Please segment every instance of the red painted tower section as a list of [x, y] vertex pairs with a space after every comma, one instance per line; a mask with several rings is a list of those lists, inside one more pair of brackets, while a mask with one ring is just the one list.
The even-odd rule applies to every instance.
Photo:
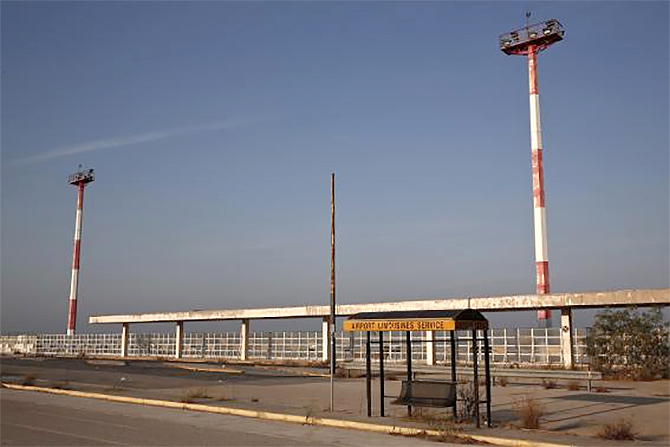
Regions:
[[[536, 295], [550, 294], [549, 266], [547, 240], [542, 139], [540, 113], [539, 94], [537, 76], [537, 55], [551, 45], [563, 39], [564, 32], [561, 24], [556, 20], [552, 19], [532, 25], [528, 25], [524, 28], [500, 36], [500, 46], [502, 51], [509, 55], [523, 55], [528, 56], [531, 152], [534, 218]], [[539, 309], [538, 314], [538, 320], [543, 320], [549, 325], [551, 318], [551, 313], [549, 309]]]
[[80, 171], [68, 177], [68, 183], [77, 186], [78, 196], [76, 214], [73, 255], [70, 291], [68, 302], [68, 312], [67, 335], [74, 335], [76, 327], [77, 302], [80, 261], [83, 208], [84, 190], [87, 184], [94, 181], [93, 169]]

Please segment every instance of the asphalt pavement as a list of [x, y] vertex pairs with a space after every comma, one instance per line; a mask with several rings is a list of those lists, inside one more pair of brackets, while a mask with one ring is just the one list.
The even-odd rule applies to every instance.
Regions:
[[[315, 376], [316, 368], [298, 368], [172, 361], [77, 359], [1, 357], [0, 364], [3, 383], [22, 384], [128, 397], [192, 403], [246, 410], [408, 427], [435, 428], [427, 417], [439, 416], [446, 426], [469, 435], [516, 439], [565, 445], [601, 446], [605, 445], [670, 446], [670, 381], [636, 382], [597, 382], [595, 389], [603, 392], [588, 392], [585, 387], [569, 388], [562, 384], [547, 389], [539, 384], [513, 384], [492, 387], [492, 418], [495, 428], [476, 429], [469, 423], [453, 423], [448, 409], [416, 409], [412, 418], [407, 418], [406, 407], [391, 404], [399, 392], [400, 382], [390, 373], [385, 384], [386, 417], [379, 417], [379, 380], [373, 380], [373, 418], [366, 417], [365, 379], [338, 379], [335, 383], [335, 412], [329, 412], [329, 379]], [[218, 415], [200, 416], [182, 410], [176, 412], [184, 416], [161, 426], [160, 417], [153, 422], [145, 421], [145, 426], [156, 426], [156, 442], [141, 438], [106, 438], [104, 430], [92, 434], [75, 430], [71, 434], [81, 437], [62, 441], [68, 445], [89, 445], [96, 439], [138, 445], [329, 445], [329, 437], [309, 438], [308, 433], [330, 429], [304, 426], [305, 433], [283, 438], [299, 428], [298, 424], [281, 424], [279, 429], [262, 429], [236, 434], [235, 430], [247, 424], [263, 427], [276, 426], [273, 422]], [[59, 444], [66, 423], [40, 426], [48, 420], [32, 419], [21, 405], [6, 407], [7, 390], [2, 390], [2, 445], [9, 445], [18, 431], [23, 430], [23, 443], [36, 445]], [[396, 439], [402, 445], [425, 440], [344, 430], [347, 434], [339, 445], [391, 445]], [[606, 441], [596, 437], [604, 425], [619, 420], [631, 421], [639, 436], [635, 442]], [[530, 397], [542, 407], [540, 430], [520, 430], [518, 404]], [[214, 425], [191, 427], [192, 417], [212, 418], [216, 421], [234, 420], [230, 434], [208, 431], [222, 429]], [[146, 414], [166, 414], [176, 411], [140, 406], [116, 403], [139, 418]], [[134, 422], [123, 419], [124, 413], [116, 412], [112, 418], [89, 424], [93, 427], [111, 423], [130, 425]], [[77, 407], [70, 411], [45, 411], [71, 417]], [[445, 368], [436, 368], [434, 376], [439, 378]], [[40, 435], [49, 436], [56, 441], [46, 443]], [[382, 436], [365, 442], [364, 436]], [[177, 425], [181, 419], [190, 423], [185, 426]]]
[[104, 446], [112, 445], [133, 446], [318, 446], [428, 446], [435, 447], [435, 443], [426, 440], [340, 429], [266, 421], [239, 417], [116, 403], [31, 392], [2, 389], [0, 393], [0, 445], [5, 446]]

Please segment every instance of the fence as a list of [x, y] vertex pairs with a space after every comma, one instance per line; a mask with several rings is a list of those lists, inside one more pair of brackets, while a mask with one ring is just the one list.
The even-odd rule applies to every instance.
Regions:
[[[492, 364], [508, 364], [563, 365], [562, 351], [560, 343], [560, 328], [513, 328], [489, 329]], [[351, 333], [338, 336], [337, 356], [339, 360], [363, 360], [365, 355], [365, 335], [361, 333]], [[406, 360], [406, 332], [388, 332], [384, 339], [384, 360], [400, 362]], [[469, 331], [455, 331], [456, 356], [458, 363], [471, 363], [473, 359], [472, 352], [472, 337]], [[450, 360], [450, 342], [448, 333], [438, 331], [433, 334], [435, 362], [447, 364]], [[573, 355], [575, 364], [588, 364], [586, 352], [587, 328], [576, 328], [573, 335]], [[424, 332], [412, 332], [412, 360], [427, 360], [428, 343], [420, 343], [426, 339]], [[379, 358], [379, 348], [373, 347], [373, 358]], [[480, 330], [478, 336], [480, 342], [483, 335]], [[374, 335], [373, 340], [378, 340]]]
[[[563, 365], [560, 343], [560, 328], [503, 328], [489, 330], [492, 363], [502, 365]], [[49, 356], [121, 356], [121, 334], [78, 334], [73, 336], [46, 334], [32, 335], [0, 336], [0, 352], [4, 354], [19, 354]], [[248, 340], [247, 359], [318, 361], [322, 359], [323, 341], [322, 332], [250, 332]], [[238, 332], [222, 333], [186, 333], [183, 338], [183, 358], [224, 359], [241, 359], [241, 338]], [[133, 357], [175, 357], [175, 333], [144, 334], [129, 333], [128, 356]], [[338, 361], [365, 360], [365, 333], [350, 333], [338, 332], [336, 340]], [[406, 357], [406, 332], [390, 332], [385, 334], [384, 359], [390, 362], [403, 362]], [[472, 363], [471, 333], [467, 331], [456, 331], [456, 343], [457, 359], [459, 363]], [[450, 345], [448, 333], [439, 331], [434, 333], [434, 358], [437, 363], [448, 363], [450, 358]], [[573, 354], [575, 364], [587, 364], [586, 347], [586, 328], [575, 328]], [[427, 359], [428, 343], [419, 343], [426, 338], [424, 332], [414, 332], [412, 336], [412, 359], [419, 361]], [[378, 344], [374, 343], [372, 358], [379, 358]], [[373, 341], [378, 339], [373, 333]]]
[[[87, 355], [121, 355], [121, 334], [81, 334], [74, 336], [70, 336], [59, 334], [46, 334], [33, 336], [35, 340], [35, 352], [28, 352], [34, 354], [50, 356], [56, 355], [79, 354], [84, 353]], [[4, 337], [1, 337], [2, 343], [4, 353]]]

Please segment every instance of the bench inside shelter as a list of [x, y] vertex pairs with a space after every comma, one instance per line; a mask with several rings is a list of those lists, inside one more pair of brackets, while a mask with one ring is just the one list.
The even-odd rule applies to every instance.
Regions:
[[400, 395], [392, 404], [426, 407], [446, 408], [453, 407], [456, 400], [456, 383], [447, 381], [425, 380], [403, 380]]

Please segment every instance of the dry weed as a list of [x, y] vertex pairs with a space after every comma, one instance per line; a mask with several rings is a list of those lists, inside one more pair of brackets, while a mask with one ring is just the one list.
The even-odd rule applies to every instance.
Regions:
[[28, 386], [34, 386], [35, 384], [36, 378], [36, 374], [32, 373], [28, 373], [23, 376], [23, 377], [20, 382], [21, 385]]
[[600, 438], [612, 440], [635, 440], [637, 433], [631, 421], [622, 418], [615, 422], [609, 423], [604, 425], [598, 434]]
[[547, 380], [543, 379], [542, 382], [543, 387], [546, 389], [553, 389], [557, 388], [557, 382], [554, 380]]
[[569, 381], [567, 385], [567, 389], [571, 391], [577, 391], [580, 389], [580, 385], [579, 382], [575, 381]]
[[197, 399], [207, 399], [211, 398], [206, 389], [204, 388], [195, 389], [187, 390], [182, 396], [180, 400], [183, 403], [193, 403]]
[[542, 406], [537, 400], [529, 397], [525, 397], [515, 403], [514, 408], [518, 413], [522, 428], [533, 429], [538, 429], [540, 426], [540, 420], [544, 413]]

